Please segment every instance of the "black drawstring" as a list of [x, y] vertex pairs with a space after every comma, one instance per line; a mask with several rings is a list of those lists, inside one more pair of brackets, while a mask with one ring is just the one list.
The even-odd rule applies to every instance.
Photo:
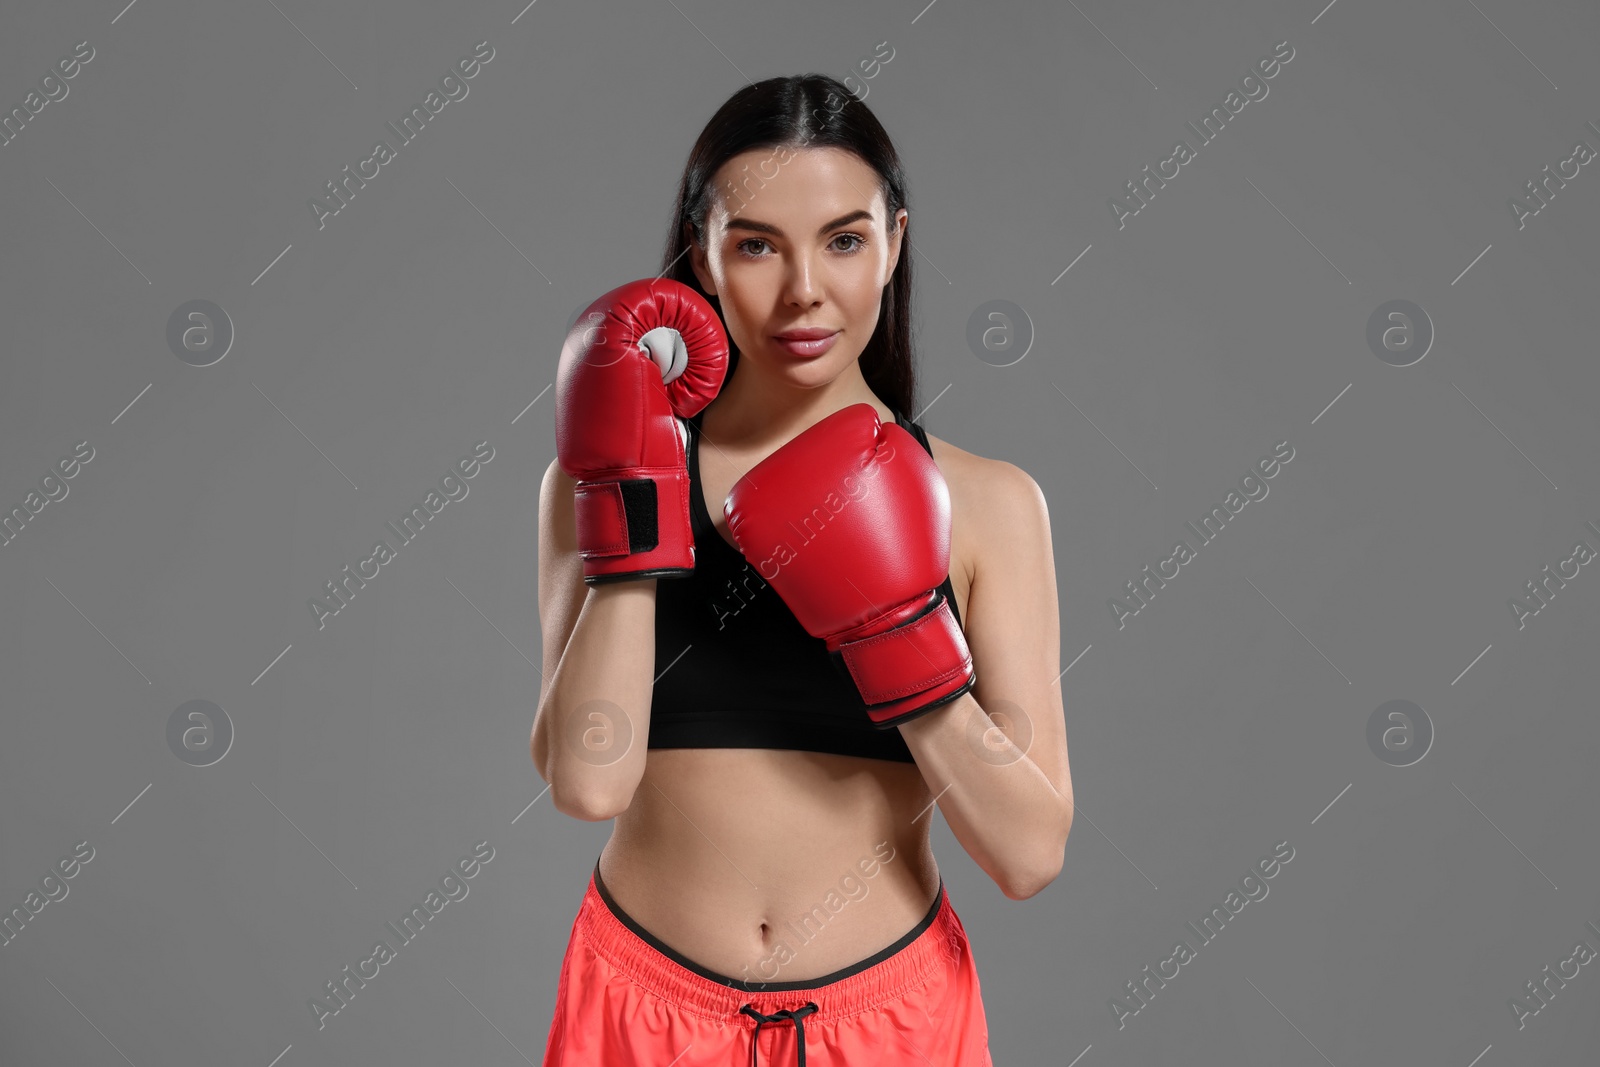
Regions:
[[818, 1006], [812, 1001], [797, 1009], [784, 1009], [767, 1016], [757, 1011], [749, 1004], [744, 1005], [739, 1010], [754, 1017], [757, 1021], [751, 1047], [751, 1067], [757, 1067], [757, 1048], [760, 1029], [763, 1024], [777, 1022], [783, 1019], [793, 1020], [797, 1032], [798, 1052], [798, 1067], [806, 1067], [805, 1040], [802, 1020], [805, 1015], [819, 1011]]

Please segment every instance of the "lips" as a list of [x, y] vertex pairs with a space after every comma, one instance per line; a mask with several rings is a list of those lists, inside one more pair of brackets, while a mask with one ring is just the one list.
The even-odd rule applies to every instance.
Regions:
[[813, 341], [822, 339], [830, 336], [838, 331], [832, 328], [816, 327], [812, 328], [800, 328], [783, 332], [774, 336], [781, 341]]
[[833, 347], [841, 331], [822, 328], [808, 328], [789, 331], [774, 336], [775, 343], [782, 350], [796, 357], [803, 358], [813, 358], [823, 354]]

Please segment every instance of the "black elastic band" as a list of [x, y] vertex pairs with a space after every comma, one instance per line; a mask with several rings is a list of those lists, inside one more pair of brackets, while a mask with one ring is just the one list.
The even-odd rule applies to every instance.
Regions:
[[593, 875], [596, 890], [607, 907], [622, 924], [651, 947], [675, 963], [704, 978], [744, 992], [776, 992], [812, 990], [847, 978], [881, 962], [903, 949], [930, 927], [937, 916], [944, 896], [942, 873], [939, 878], [939, 890], [924, 917], [909, 931], [890, 945], [866, 959], [818, 978], [789, 982], [749, 982], [723, 975], [694, 962], [668, 946], [621, 909], [603, 883], [597, 859]]

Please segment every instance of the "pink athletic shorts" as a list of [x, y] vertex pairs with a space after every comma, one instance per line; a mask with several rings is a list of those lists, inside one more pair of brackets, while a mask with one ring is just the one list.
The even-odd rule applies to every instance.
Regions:
[[601, 881], [597, 862], [574, 923], [560, 974], [555, 1009], [543, 1061], [544, 1067], [732, 1067], [742, 1063], [805, 1067], [992, 1067], [979, 979], [964, 928], [952, 907], [941, 878], [937, 900], [916, 927], [882, 951], [851, 966], [813, 980], [759, 983], [725, 977], [689, 961], [653, 936], [619, 908]]

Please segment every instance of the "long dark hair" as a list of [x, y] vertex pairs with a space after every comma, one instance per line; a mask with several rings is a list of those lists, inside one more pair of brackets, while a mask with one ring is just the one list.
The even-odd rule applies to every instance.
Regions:
[[[880, 176], [888, 209], [887, 226], [893, 227], [896, 213], [907, 204], [907, 182], [896, 148], [870, 109], [835, 78], [812, 72], [804, 75], [776, 77], [747, 85], [732, 95], [711, 117], [691, 149], [680, 182], [662, 261], [662, 274], [694, 289], [722, 315], [719, 300], [702, 289], [689, 260], [690, 230], [696, 243], [703, 246], [716, 171], [731, 158], [749, 150], [834, 146], [853, 152]], [[864, 380], [877, 396], [908, 419], [915, 416], [916, 379], [911, 344], [912, 255], [908, 237], [904, 237], [897, 264], [883, 293], [878, 323], [859, 360]], [[729, 376], [737, 366], [738, 353], [730, 338]], [[762, 175], [750, 173], [740, 185], [762, 184]]]

